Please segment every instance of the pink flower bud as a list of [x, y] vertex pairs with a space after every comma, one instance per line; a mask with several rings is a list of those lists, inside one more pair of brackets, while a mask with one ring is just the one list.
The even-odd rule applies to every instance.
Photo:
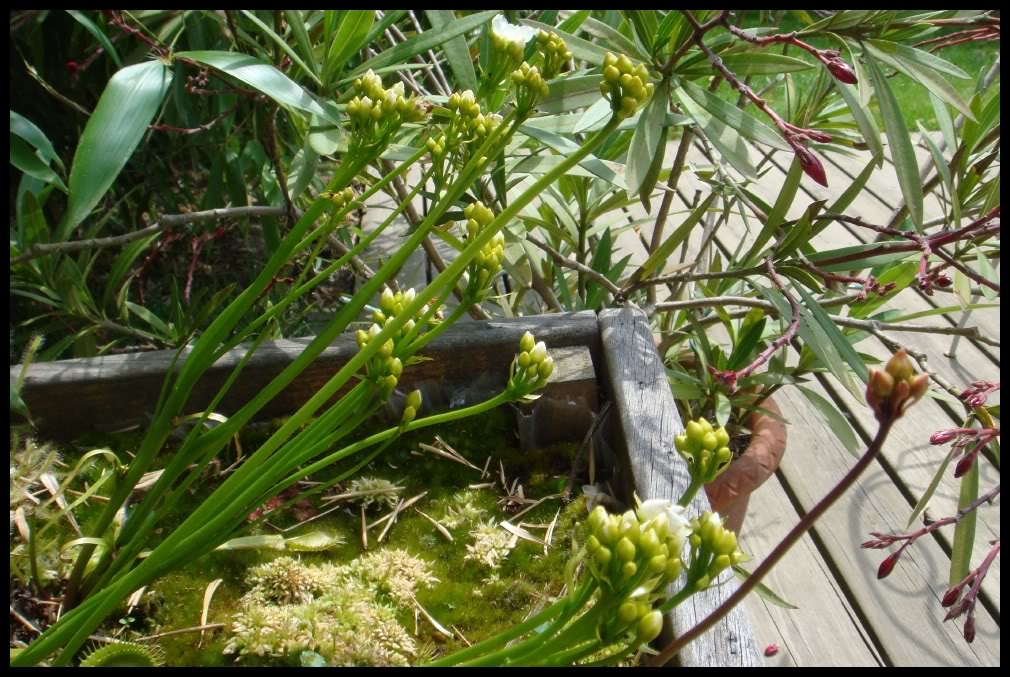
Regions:
[[942, 431], [938, 431], [931, 436], [929, 441], [931, 445], [942, 445], [948, 443], [960, 434], [960, 429], [949, 429]]
[[779, 653], [780, 649], [779, 645], [775, 644], [770, 644], [765, 648], [764, 655], [765, 657], [769, 658], [773, 657]]
[[839, 58], [835, 58], [825, 64], [831, 75], [841, 82], [851, 85], [858, 85], [858, 79], [854, 70], [845, 62]]
[[955, 604], [960, 600], [961, 590], [959, 587], [955, 587], [947, 591], [947, 592], [942, 599], [941, 606], [945, 608], [949, 608]]
[[883, 560], [879, 566], [877, 575], [878, 580], [886, 578], [892, 573], [901, 555], [901, 549]]
[[804, 147], [799, 145], [795, 145], [794, 150], [800, 162], [802, 170], [813, 180], [824, 187], [828, 187], [826, 172], [821, 162], [816, 155]]
[[958, 463], [955, 469], [955, 478], [960, 478], [967, 474], [972, 468], [975, 462], [976, 452], [972, 452], [965, 455]]
[[969, 644], [973, 642], [975, 638], [975, 625], [974, 616], [969, 616], [965, 622], [964, 629], [964, 638]]

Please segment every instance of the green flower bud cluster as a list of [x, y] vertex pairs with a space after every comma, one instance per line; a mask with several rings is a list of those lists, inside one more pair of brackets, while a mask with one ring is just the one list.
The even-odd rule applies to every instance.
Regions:
[[355, 194], [352, 188], [349, 186], [340, 191], [332, 192], [327, 191], [320, 194], [320, 197], [327, 199], [332, 203], [337, 210], [341, 210], [349, 204], [353, 202]]
[[491, 48], [486, 70], [482, 74], [482, 82], [480, 92], [481, 98], [485, 98], [498, 90], [500, 86], [510, 74], [523, 61], [527, 43], [535, 35], [536, 31], [530, 27], [512, 25], [500, 15], [493, 20], [489, 34]]
[[684, 433], [675, 437], [675, 448], [688, 464], [690, 474], [693, 482], [702, 485], [710, 482], [727, 469], [732, 459], [732, 453], [728, 447], [729, 435], [723, 426], [716, 429], [703, 417], [689, 422]]
[[626, 55], [617, 56], [609, 52], [605, 57], [603, 67], [604, 81], [600, 84], [601, 94], [610, 101], [615, 113], [622, 119], [631, 117], [637, 110], [654, 92], [654, 84], [648, 81], [648, 71], [643, 63], [635, 67]]
[[604, 621], [600, 636], [615, 636], [633, 629], [638, 643], [646, 643], [656, 638], [662, 627], [662, 614], [655, 607], [666, 595], [666, 588], [680, 577], [684, 569], [682, 557], [688, 532], [688, 523], [681, 508], [666, 501], [647, 501], [634, 511], [628, 511], [621, 516], [609, 514], [601, 505], [594, 509], [587, 520], [590, 532], [586, 545], [590, 571], [599, 585], [597, 604], [604, 603], [616, 605], [616, 615]]
[[449, 155], [460, 167], [468, 159], [462, 151], [472, 142], [479, 142], [500, 125], [502, 120], [501, 116], [491, 113], [484, 114], [472, 91], [466, 90], [461, 93], [453, 93], [449, 98], [446, 105], [451, 114], [448, 124], [441, 133], [432, 134], [426, 142], [427, 149], [436, 161]]
[[706, 512], [691, 521], [691, 534], [688, 539], [691, 546], [691, 559], [688, 571], [688, 579], [697, 591], [704, 590], [724, 571], [732, 566], [749, 561], [749, 557], [739, 550], [735, 533], [724, 528], [718, 513]]
[[[493, 238], [480, 249], [467, 268], [468, 280], [465, 292], [468, 303], [478, 303], [486, 297], [490, 289], [489, 284], [501, 270], [504, 257], [504, 235], [499, 231]], [[473, 202], [463, 209], [466, 218], [464, 240], [474, 240], [496, 217], [492, 210], [480, 202]]]
[[533, 391], [544, 387], [553, 372], [554, 366], [553, 358], [548, 355], [546, 346], [543, 341], [537, 342], [531, 332], [526, 331], [520, 340], [520, 351], [512, 365], [512, 375], [509, 383], [509, 387], [515, 399], [522, 399], [528, 397]]
[[[404, 365], [396, 355], [401, 341], [415, 330], [416, 324], [426, 312], [424, 306], [417, 316], [408, 320], [389, 338], [383, 342], [379, 349], [368, 362], [366, 368], [366, 378], [380, 387], [384, 395], [388, 397], [395, 388], [402, 373]], [[403, 313], [405, 308], [412, 303], [417, 296], [414, 289], [394, 293], [387, 287], [380, 296], [380, 307], [374, 310], [372, 316], [373, 323], [368, 331], [358, 330], [356, 334], [356, 340], [360, 350], [369, 345], [386, 326]], [[418, 407], [414, 407], [415, 415]]]
[[512, 81], [515, 86], [515, 95], [516, 109], [521, 116], [525, 116], [534, 109], [537, 103], [549, 94], [549, 88], [539, 70], [536, 66], [530, 66], [527, 62], [523, 62], [519, 68], [512, 73]]
[[352, 144], [367, 146], [387, 140], [405, 122], [423, 122], [427, 116], [420, 98], [416, 96], [405, 97], [403, 83], [399, 82], [389, 89], [385, 89], [379, 76], [370, 69], [365, 75], [353, 82], [357, 95], [348, 102], [346, 112], [351, 122]]
[[573, 55], [568, 49], [564, 40], [557, 33], [540, 30], [536, 36], [537, 48], [543, 60], [542, 72], [545, 79], [550, 80], [557, 76], [566, 62], [572, 59]]
[[402, 425], [406, 425], [414, 420], [422, 404], [422, 398], [420, 390], [415, 390], [408, 394], [402, 416]]

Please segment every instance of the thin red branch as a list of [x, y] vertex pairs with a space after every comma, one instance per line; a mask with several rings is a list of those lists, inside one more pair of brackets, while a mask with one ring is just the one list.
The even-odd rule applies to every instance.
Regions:
[[799, 304], [787, 290], [775, 270], [770, 256], [766, 261], [766, 272], [773, 286], [779, 290], [788, 301], [792, 312], [790, 323], [785, 332], [758, 355], [756, 359], [746, 367], [738, 371], [719, 371], [713, 370], [713, 375], [727, 384], [730, 392], [734, 392], [739, 379], [746, 378], [764, 364], [779, 350], [790, 342], [798, 332], [801, 320], [801, 308]]
[[[959, 583], [947, 592], [942, 601], [942, 606], [949, 609], [944, 621], [952, 620], [967, 613], [963, 631], [965, 639], [968, 643], [973, 642], [975, 635], [975, 612], [978, 594], [985, 579], [1000, 550], [1000, 539], [991, 542], [992, 547], [978, 568], [971, 572]], [[970, 589], [962, 601], [961, 596], [964, 589], [970, 585]]]

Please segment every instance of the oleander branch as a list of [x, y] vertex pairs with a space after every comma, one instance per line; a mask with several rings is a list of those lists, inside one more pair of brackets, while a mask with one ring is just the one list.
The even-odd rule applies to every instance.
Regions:
[[216, 209], [162, 216], [157, 223], [127, 234], [116, 236], [55, 243], [34, 244], [23, 253], [10, 259], [10, 264], [14, 265], [52, 254], [60, 254], [90, 249], [96, 249], [120, 246], [187, 224], [246, 217], [265, 217], [282, 216], [287, 213], [284, 207], [256, 206], [247, 206]]

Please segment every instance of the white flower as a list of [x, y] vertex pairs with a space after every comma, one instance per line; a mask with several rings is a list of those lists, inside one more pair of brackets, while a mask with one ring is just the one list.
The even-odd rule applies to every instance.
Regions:
[[683, 543], [687, 538], [690, 532], [690, 523], [686, 516], [686, 510], [672, 501], [665, 499], [649, 499], [643, 503], [638, 501], [637, 515], [644, 528], [651, 522], [661, 516], [665, 517], [666, 526], [664, 537], [673, 538], [679, 543]]
[[526, 43], [536, 35], [536, 29], [530, 27], [513, 25], [503, 16], [499, 14], [494, 17], [491, 28], [492, 32], [507, 43], [513, 43], [518, 44], [520, 48], [525, 48]]

